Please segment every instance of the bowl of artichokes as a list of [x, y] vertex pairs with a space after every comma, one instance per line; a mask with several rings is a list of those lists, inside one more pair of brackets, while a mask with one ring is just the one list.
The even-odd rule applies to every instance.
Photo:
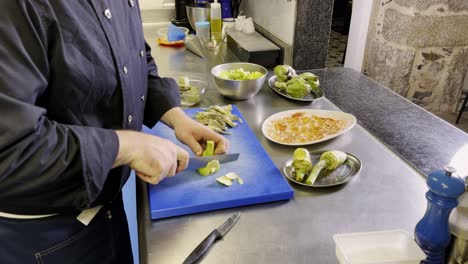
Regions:
[[225, 97], [235, 100], [245, 100], [251, 98], [259, 92], [264, 84], [266, 76], [268, 72], [267, 69], [259, 65], [251, 63], [238, 62], [236, 63], [231, 63], [221, 64], [213, 67], [211, 73], [214, 79], [216, 89]]

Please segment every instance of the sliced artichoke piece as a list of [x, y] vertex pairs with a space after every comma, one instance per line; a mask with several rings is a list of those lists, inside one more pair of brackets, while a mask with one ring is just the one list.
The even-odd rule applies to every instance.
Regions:
[[214, 141], [210, 140], [209, 139], [206, 143], [206, 147], [202, 155], [203, 156], [210, 156], [214, 155], [215, 145]]
[[231, 113], [232, 109], [232, 106], [233, 105], [229, 104], [222, 107], [225, 111], [226, 111], [230, 113]]
[[197, 169], [197, 172], [202, 176], [208, 176], [215, 173], [216, 172], [220, 169], [220, 164], [218, 160], [213, 160], [209, 162], [208, 162], [206, 166], [202, 168]]
[[236, 181], [240, 184], [243, 184], [243, 181], [241, 177], [237, 174], [233, 172], [230, 172], [223, 176], [231, 180], [231, 181], [238, 180]]
[[222, 184], [229, 187], [230, 186], [232, 185], [232, 180], [230, 179], [225, 175], [217, 178], [216, 179], [217, 181]]
[[183, 76], [184, 77], [180, 77], [178, 80], [178, 84], [181, 86], [182, 86], [186, 87], [190, 85], [190, 81], [189, 77]]
[[239, 177], [236, 173], [232, 172], [228, 173], [225, 175], [225, 176], [230, 179], [233, 180], [237, 180]]
[[244, 183], [241, 177], [238, 177], [237, 180], [239, 184], [243, 184]]
[[233, 122], [231, 118], [229, 116], [223, 115], [222, 117], [223, 121], [231, 127], [235, 127], [237, 124]]
[[227, 129], [223, 129], [219, 127], [211, 125], [208, 125], [209, 128], [218, 133], [223, 134], [232, 134], [228, 132]]
[[231, 113], [232, 109], [232, 105], [221, 106], [213, 105], [207, 108], [201, 108], [205, 111], [196, 113], [195, 118], [198, 122], [207, 126], [214, 131], [219, 133], [228, 134], [228, 128], [237, 126], [237, 123], [235, 121], [242, 123], [242, 119], [239, 117]]
[[179, 90], [182, 91], [187, 91], [191, 89], [190, 82], [190, 81], [189, 77], [185, 77], [184, 75], [184, 77], [180, 77], [177, 82], [179, 87]]

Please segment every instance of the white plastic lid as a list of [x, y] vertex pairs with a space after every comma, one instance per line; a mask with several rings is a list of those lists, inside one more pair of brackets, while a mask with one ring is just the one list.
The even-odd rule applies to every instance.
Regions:
[[216, 12], [221, 12], [216, 9], [221, 9], [221, 4], [217, 2], [219, 1], [215, 0], [214, 2], [210, 4], [210, 11], [211, 13]]
[[427, 257], [414, 240], [412, 236], [405, 230], [398, 229], [396, 230], [388, 230], [372, 232], [351, 233], [343, 234], [336, 234], [332, 237], [336, 245], [336, 254], [340, 264], [353, 264], [404, 263], [419, 263]]
[[196, 27], [199, 28], [210, 28], [210, 22], [206, 21], [197, 21], [195, 24]]

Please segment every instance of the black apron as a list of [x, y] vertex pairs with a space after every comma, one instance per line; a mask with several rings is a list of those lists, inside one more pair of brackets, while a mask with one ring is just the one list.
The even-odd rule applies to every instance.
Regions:
[[110, 204], [102, 207], [90, 223], [86, 226], [76, 219], [77, 215], [59, 215], [36, 219], [13, 219], [0, 217], [0, 263], [5, 264], [40, 263], [46, 264], [53, 263], [82, 264], [133, 263], [133, 259], [127, 221], [121, 195]]

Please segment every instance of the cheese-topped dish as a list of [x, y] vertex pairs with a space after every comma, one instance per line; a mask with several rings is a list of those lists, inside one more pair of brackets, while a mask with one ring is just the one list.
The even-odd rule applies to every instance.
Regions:
[[319, 140], [327, 136], [339, 133], [342, 130], [346, 127], [346, 121], [328, 117], [322, 117], [306, 112], [297, 112], [295, 113], [272, 121], [268, 134], [274, 140], [283, 143], [304, 143]]

